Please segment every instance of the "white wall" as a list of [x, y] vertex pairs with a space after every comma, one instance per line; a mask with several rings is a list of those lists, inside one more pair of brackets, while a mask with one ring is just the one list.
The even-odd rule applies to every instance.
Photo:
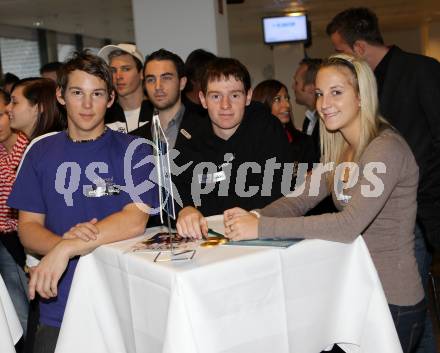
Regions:
[[290, 45], [282, 45], [274, 47], [273, 51], [274, 67], [275, 71], [274, 74], [274, 78], [284, 83], [288, 87], [290, 95], [292, 99], [292, 104], [294, 125], [300, 129], [305, 115], [306, 108], [295, 103], [295, 99], [294, 92], [292, 87], [294, 79], [293, 78], [296, 68], [304, 56], [303, 44], [292, 44]]
[[273, 54], [270, 48], [261, 42], [253, 42], [243, 41], [239, 42], [231, 40], [231, 56], [236, 58], [244, 64], [250, 72], [253, 86], [266, 79], [273, 78], [274, 72]]
[[172, 51], [181, 56], [184, 61], [192, 50], [202, 48], [220, 55], [229, 55], [229, 36], [227, 22], [227, 5], [223, 6], [223, 15], [218, 13], [218, 0], [187, 0], [183, 1], [169, 0], [132, 0], [136, 43], [145, 56], [146, 55], [161, 48]]

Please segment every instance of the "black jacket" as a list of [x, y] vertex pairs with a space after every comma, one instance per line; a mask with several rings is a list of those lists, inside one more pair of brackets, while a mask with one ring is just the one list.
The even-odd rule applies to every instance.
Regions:
[[[200, 211], [206, 216], [223, 213], [226, 209], [236, 206], [248, 209], [260, 208], [282, 196], [281, 191], [281, 185], [282, 167], [274, 171], [273, 183], [268, 183], [267, 195], [261, 196], [266, 161], [271, 158], [276, 157], [276, 162], [292, 162], [290, 147], [284, 130], [279, 120], [273, 117], [261, 103], [253, 102], [246, 108], [244, 117], [237, 130], [227, 141], [215, 136], [209, 119], [203, 119], [198, 129], [194, 133], [191, 139], [186, 139], [180, 147], [180, 153], [179, 166], [189, 162], [194, 162], [185, 172], [176, 177], [176, 184], [183, 201], [183, 206], [197, 205], [198, 201], [191, 192], [192, 188], [202, 187], [214, 188], [210, 193], [200, 195]], [[247, 162], [256, 162], [262, 170], [239, 169], [240, 165]], [[258, 191], [253, 197], [244, 197], [236, 188], [248, 192], [250, 187], [257, 187]], [[207, 170], [195, 169], [199, 162], [210, 162], [213, 169], [208, 172]], [[226, 180], [214, 182], [212, 180], [214, 173], [221, 173], [225, 172]], [[237, 184], [237, 180], [242, 180], [244, 188]], [[225, 187], [229, 182], [229, 187]]]
[[[312, 132], [312, 135], [310, 135], [311, 140], [312, 139], [314, 147], [314, 154], [315, 152], [314, 159], [318, 161], [320, 160], [321, 151], [320, 153], [320, 127], [319, 123], [320, 118], [317, 112], [315, 112], [316, 117], [317, 115], [317, 120]], [[305, 124], [307, 117], [305, 117], [302, 132], [307, 135]]]
[[[112, 106], [108, 108], [105, 116], [105, 125], [113, 124], [119, 122], [125, 125], [125, 131], [127, 131], [126, 121], [124, 112], [122, 108], [118, 102], [114, 102]], [[139, 123], [150, 121], [152, 117], [153, 113], [153, 107], [150, 101], [144, 100], [142, 103], [139, 118]], [[129, 133], [133, 135], [133, 131]]]
[[308, 135], [294, 128], [289, 130], [293, 138], [290, 144], [294, 161], [297, 161], [301, 163], [309, 163], [310, 167], [315, 163], [319, 162], [319, 156], [320, 154], [317, 150], [312, 136], [308, 136]]
[[375, 71], [379, 84], [384, 83], [379, 87], [380, 97], [380, 109], [382, 114], [405, 138], [412, 150], [419, 166], [420, 173], [418, 195], [418, 216], [429, 235], [440, 232], [440, 104], [440, 63], [435, 59], [420, 55], [405, 52], [393, 45], [383, 60], [386, 64], [385, 68], [380, 63]]

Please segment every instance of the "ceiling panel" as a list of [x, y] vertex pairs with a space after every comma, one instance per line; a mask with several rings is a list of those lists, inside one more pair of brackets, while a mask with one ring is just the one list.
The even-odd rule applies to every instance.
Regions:
[[[134, 34], [131, 0], [78, 0], [74, 1], [56, 0], [0, 0], [0, 23], [32, 27], [38, 24], [43, 28], [70, 33], [78, 33], [99, 38], [110, 38], [116, 41], [134, 41]], [[308, 13], [312, 24], [313, 35], [324, 35], [325, 26], [335, 14], [347, 7], [347, 0], [245, 0], [243, 4], [228, 5], [228, 12], [230, 27], [230, 34], [233, 40], [261, 40], [261, 17], [272, 15], [278, 15], [295, 11], [304, 11]], [[378, 14], [382, 28], [386, 30], [409, 29], [417, 26], [426, 21], [440, 21], [440, 0], [350, 0], [350, 6], [367, 6], [371, 8]]]

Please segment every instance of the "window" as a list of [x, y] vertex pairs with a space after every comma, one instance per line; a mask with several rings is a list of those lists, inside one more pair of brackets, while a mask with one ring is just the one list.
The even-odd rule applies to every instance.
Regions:
[[41, 65], [40, 64], [39, 50], [37, 41], [20, 39], [2, 38], [0, 36], [0, 51], [2, 67], [2, 71], [5, 73], [10, 72], [22, 79], [23, 78], [35, 76], [40, 76], [39, 70]]
[[72, 54], [76, 49], [74, 45], [72, 44], [57, 44], [57, 49], [58, 61], [63, 62], [72, 55]]

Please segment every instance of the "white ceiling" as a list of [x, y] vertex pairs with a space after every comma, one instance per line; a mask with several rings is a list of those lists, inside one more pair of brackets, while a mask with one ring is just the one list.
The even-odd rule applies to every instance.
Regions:
[[[381, 26], [384, 30], [408, 29], [416, 27], [427, 21], [433, 21], [440, 22], [440, 0], [351, 0], [348, 6], [346, 0], [245, 0], [244, 4], [234, 5], [228, 5], [228, 12], [230, 27], [230, 35], [235, 39], [261, 39], [260, 19], [264, 16], [281, 14], [294, 11], [304, 11], [308, 13], [312, 24], [312, 31], [314, 35], [323, 35], [326, 25], [335, 14], [349, 6], [369, 6], [379, 15]], [[115, 41], [134, 41], [134, 36], [131, 0], [0, 0], [0, 23], [28, 27], [32, 27], [39, 23], [40, 27], [61, 32], [76, 33], [98, 38], [109, 38]]]
[[97, 38], [109, 38], [115, 41], [134, 41], [134, 30], [131, 0], [17, 0], [0, 0], [0, 24], [15, 25], [29, 27], [39, 27], [56, 31], [70, 33], [76, 33]]

